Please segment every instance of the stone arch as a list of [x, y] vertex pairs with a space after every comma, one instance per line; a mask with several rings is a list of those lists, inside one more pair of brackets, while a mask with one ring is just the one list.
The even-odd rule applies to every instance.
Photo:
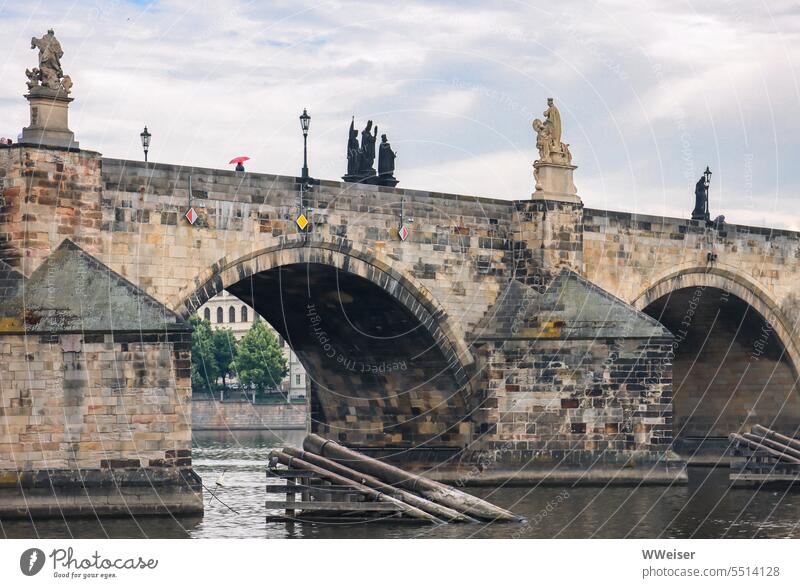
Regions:
[[[291, 238], [282, 238], [279, 244], [252, 252], [233, 259], [223, 259], [206, 270], [171, 305], [177, 312], [186, 318], [223, 289], [238, 296], [273, 324], [281, 335], [286, 335], [309, 371], [328, 376], [317, 380], [321, 382], [334, 381], [339, 389], [356, 390], [360, 381], [364, 383], [364, 397], [351, 399], [351, 407], [331, 397], [338, 394], [333, 388], [316, 390], [325, 418], [336, 423], [332, 430], [318, 429], [322, 433], [336, 434], [336, 427], [345, 422], [348, 410], [361, 411], [374, 430], [381, 430], [383, 435], [373, 434], [355, 440], [352, 433], [340, 434], [340, 440], [357, 444], [406, 443], [435, 443], [445, 445], [465, 445], [472, 434], [471, 425], [464, 422], [469, 412], [474, 361], [463, 336], [442, 307], [425, 286], [393, 263], [377, 257], [370, 252], [353, 248], [350, 242], [342, 239], [327, 241], [305, 235]], [[319, 300], [320, 292], [333, 292], [337, 298], [353, 293], [358, 300], [374, 301], [375, 308], [389, 313], [408, 329], [400, 338], [387, 321], [380, 328], [388, 329], [410, 361], [407, 374], [367, 374], [359, 380], [324, 358], [317, 342], [309, 334], [308, 319], [300, 326], [302, 314], [296, 300], [288, 300], [289, 311], [283, 312], [283, 293], [304, 280], [328, 286], [319, 288], [315, 295]], [[323, 324], [343, 341], [345, 331], [341, 328], [349, 312], [361, 313], [350, 297], [351, 301], [338, 305], [330, 319], [326, 316]], [[354, 346], [361, 350], [373, 344], [362, 356], [374, 360], [390, 346], [375, 339], [373, 334], [366, 335], [354, 325]], [[283, 317], [268, 316], [268, 307], [258, 307], [266, 300], [280, 304]], [[377, 392], [383, 385], [389, 393], [384, 399]], [[379, 422], [368, 409], [375, 409], [384, 421]], [[410, 422], [416, 419], [422, 423], [416, 430]], [[258, 289], [251, 295], [246, 289]], [[376, 319], [376, 323], [390, 319]]]
[[684, 288], [711, 287], [731, 293], [746, 303], [773, 327], [777, 336], [783, 345], [793, 370], [797, 375], [800, 364], [800, 343], [794, 335], [795, 329], [778, 304], [762, 285], [758, 284], [754, 279], [732, 269], [717, 267], [690, 266], [683, 268], [669, 270], [654, 280], [653, 284], [639, 293], [631, 304], [639, 310], [643, 310], [655, 301], [676, 291]]
[[693, 454], [718, 455], [726, 450], [729, 433], [748, 430], [754, 424], [764, 425], [786, 434], [795, 434], [800, 412], [800, 396], [798, 392], [798, 349], [791, 324], [782, 310], [766, 289], [750, 277], [730, 267], [683, 267], [661, 276], [632, 302], [634, 306], [660, 321], [675, 335], [671, 357], [673, 380], [673, 433], [677, 451]]

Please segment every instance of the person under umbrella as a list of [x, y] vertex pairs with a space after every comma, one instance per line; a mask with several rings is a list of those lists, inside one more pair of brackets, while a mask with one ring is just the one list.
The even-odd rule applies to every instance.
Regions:
[[231, 160], [228, 164], [236, 164], [235, 171], [240, 172], [244, 172], [245, 168], [243, 163], [251, 158], [244, 156], [240, 156]]

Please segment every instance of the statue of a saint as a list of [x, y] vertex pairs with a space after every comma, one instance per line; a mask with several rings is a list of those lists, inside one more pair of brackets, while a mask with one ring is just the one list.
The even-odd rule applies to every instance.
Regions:
[[393, 176], [395, 165], [396, 152], [392, 151], [390, 143], [388, 142], [386, 133], [381, 135], [382, 141], [379, 148], [378, 167], [378, 174], [384, 176]]
[[703, 220], [707, 221], [711, 218], [708, 209], [708, 200], [707, 185], [705, 177], [702, 175], [696, 184], [695, 191], [695, 206], [691, 218], [694, 220]]
[[532, 124], [533, 128], [537, 135], [536, 144], [539, 154], [539, 161], [544, 162], [550, 162], [551, 159], [550, 154], [551, 145], [552, 141], [550, 131], [550, 127], [545, 124], [539, 119], [535, 119]]
[[545, 118], [544, 125], [548, 126], [550, 131], [551, 140], [556, 146], [560, 146], [562, 130], [560, 113], [557, 107], [555, 107], [553, 98], [548, 98], [547, 103], [548, 107], [543, 114]]
[[532, 124], [537, 137], [536, 143], [539, 154], [539, 163], [552, 163], [560, 165], [571, 165], [572, 157], [568, 144], [561, 142], [561, 135], [562, 131], [560, 114], [551, 97], [547, 99], [548, 107], [544, 112], [545, 120], [535, 119]]
[[29, 91], [38, 86], [57, 91], [61, 91], [68, 94], [72, 85], [71, 79], [63, 73], [60, 60], [63, 55], [63, 51], [59, 42], [54, 35], [54, 31], [50, 29], [42, 38], [31, 38], [31, 49], [39, 49], [39, 67], [32, 70], [26, 70]]
[[360, 153], [358, 139], [358, 132], [354, 126], [354, 116], [349, 129], [349, 134], [347, 150], [347, 175], [354, 175], [358, 173], [360, 165]]
[[378, 131], [377, 124], [373, 129], [371, 120], [370, 119], [361, 134], [360, 163], [359, 172], [371, 175], [375, 173], [373, 166], [375, 158], [375, 146]]

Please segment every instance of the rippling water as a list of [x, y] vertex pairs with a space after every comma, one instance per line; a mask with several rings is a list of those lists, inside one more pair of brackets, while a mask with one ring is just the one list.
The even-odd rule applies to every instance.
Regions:
[[206, 494], [206, 509], [204, 517], [143, 517], [136, 519], [88, 519], [65, 521], [7, 522], [0, 524], [0, 534], [6, 537], [77, 538], [363, 538], [464, 537], [601, 538], [721, 538], [800, 537], [800, 492], [730, 488], [727, 469], [690, 468], [690, 485], [677, 487], [552, 487], [477, 489], [471, 491], [528, 518], [528, 524], [457, 525], [431, 526], [389, 523], [324, 525], [265, 523], [265, 466], [270, 449], [285, 445], [299, 446], [305, 434], [301, 431], [287, 431], [275, 435], [267, 433], [196, 433], [194, 455], [195, 468], [209, 487], [224, 471], [224, 486], [218, 496], [240, 514], [235, 514]]

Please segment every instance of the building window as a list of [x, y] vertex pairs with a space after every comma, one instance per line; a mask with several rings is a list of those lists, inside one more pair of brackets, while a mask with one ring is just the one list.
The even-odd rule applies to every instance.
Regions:
[[229, 306], [229, 323], [235, 323], [236, 321], [236, 314], [235, 309], [232, 305], [230, 308]]
[[295, 385], [299, 386], [300, 384], [301, 386], [301, 376], [300, 374], [296, 374], [295, 377]]
[[218, 323], [222, 323], [223, 321], [223, 311], [222, 307], [217, 307], [216, 318], [216, 322]]
[[260, 315], [258, 313], [254, 313], [254, 322], [259, 322], [261, 319]]
[[205, 320], [210, 322], [211, 318], [211, 313], [210, 308], [206, 307], [204, 310], [204, 318]]
[[241, 322], [245, 323], [248, 322], [248, 311], [246, 306], [241, 307]]
[[278, 335], [278, 340], [280, 348], [283, 348], [285, 344], [285, 342], [282, 336]]

